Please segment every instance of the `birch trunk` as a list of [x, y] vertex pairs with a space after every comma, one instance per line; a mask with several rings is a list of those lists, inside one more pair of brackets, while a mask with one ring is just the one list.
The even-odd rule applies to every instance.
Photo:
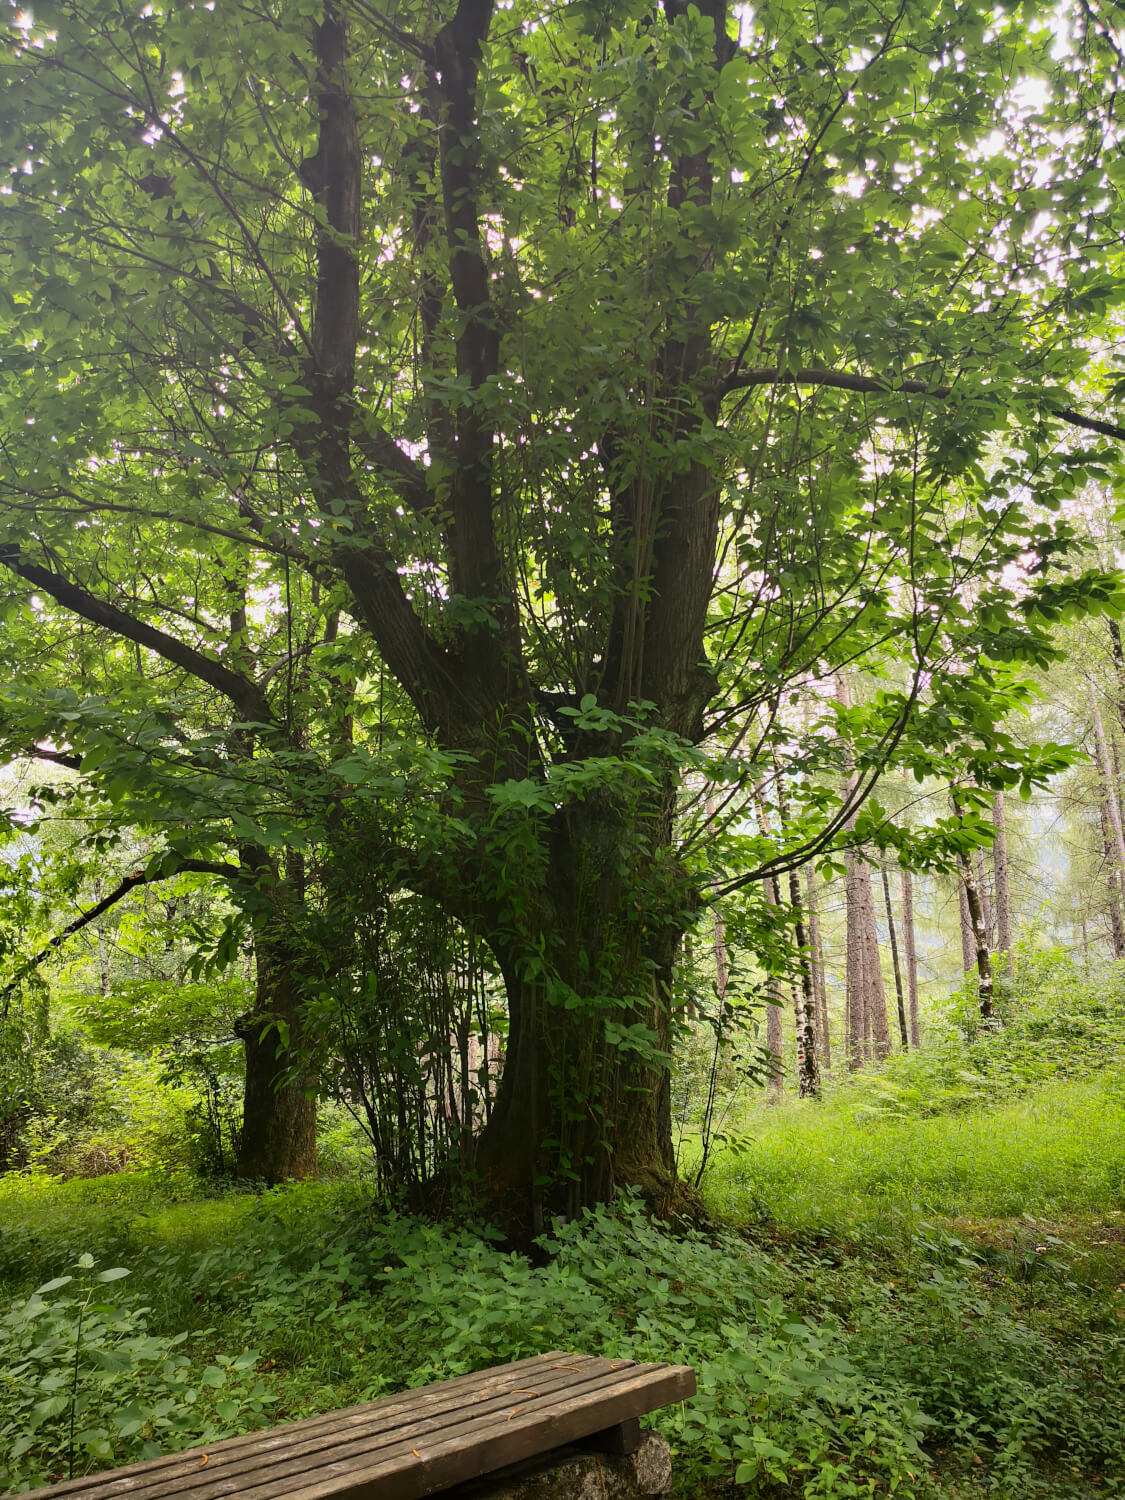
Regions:
[[1115, 866], [1112, 835], [1107, 802], [1103, 795], [1100, 805], [1100, 812], [1103, 840], [1111, 931], [1115, 959], [1125, 957], [1125, 925], [1123, 921], [1118, 878]]

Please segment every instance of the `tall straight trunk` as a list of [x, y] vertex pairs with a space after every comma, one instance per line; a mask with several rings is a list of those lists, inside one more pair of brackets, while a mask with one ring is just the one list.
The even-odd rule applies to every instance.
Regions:
[[[766, 1029], [765, 1047], [774, 1062], [774, 1071], [767, 1083], [767, 1093], [771, 1102], [780, 1102], [784, 1083], [781, 1072], [781, 1061], [783, 1040], [782, 1020], [783, 991], [781, 982], [776, 976], [770, 975], [767, 986]], [[766, 898], [770, 906], [776, 908], [780, 906], [780, 892], [776, 877], [770, 875], [765, 882]]]
[[1012, 963], [1012, 949], [1013, 941], [1004, 791], [997, 791], [993, 801], [993, 823], [995, 834], [993, 846], [996, 919], [996, 947], [1003, 957], [1005, 972], [1010, 974]]
[[802, 907], [799, 875], [795, 869], [789, 872], [790, 903], [794, 914], [795, 934], [799, 957], [800, 981], [795, 1003], [798, 1061], [798, 1086], [801, 1097], [819, 1097], [821, 1083], [817, 1055], [816, 1022], [817, 1006], [813, 975], [813, 964], [808, 932]]
[[909, 1050], [909, 1039], [902, 977], [888, 874], [885, 865], [881, 864], [880, 869], [891, 952], [896, 994], [901, 1047], [904, 1051]]
[[[817, 1097], [820, 1092], [820, 1074], [817, 1056], [817, 1007], [808, 929], [802, 902], [800, 880], [797, 869], [789, 871], [788, 884], [799, 971], [793, 990], [797, 1059], [798, 1091], [801, 1097]], [[789, 824], [789, 811], [784, 778], [775, 753], [773, 761], [780, 828], [784, 832]]]
[[1107, 802], [1103, 794], [1099, 807], [1103, 839], [1110, 923], [1115, 960], [1125, 956], [1125, 924], [1123, 920], [1120, 884], [1117, 872], [1110, 819]]
[[978, 849], [975, 856], [974, 871], [981, 904], [983, 927], [990, 952], [994, 945], [994, 928], [992, 904], [988, 886], [986, 863], [983, 849]]
[[863, 1062], [867, 996], [865, 916], [861, 885], [861, 862], [856, 851], [849, 848], [845, 854], [846, 959], [845, 966], [846, 1044], [848, 1069], [855, 1071]]
[[[864, 1056], [885, 1057], [889, 1051], [887, 1016], [870, 868], [859, 850], [850, 848], [845, 851], [845, 888], [847, 912], [847, 956], [846, 971], [849, 1067], [855, 1069]], [[851, 707], [850, 687], [843, 673], [836, 673], [837, 698], [843, 707]], [[847, 780], [846, 795], [850, 795], [855, 783], [854, 769]], [[854, 830], [855, 814], [844, 824], [848, 832]]]
[[[989, 1024], [993, 1019], [993, 980], [989, 944], [984, 922], [984, 911], [973, 868], [973, 862], [966, 853], [959, 853], [957, 859], [968, 917], [978, 979], [979, 1008], [982, 1019]], [[958, 818], [962, 817], [962, 809], [954, 793], [952, 799], [954, 811]]]
[[806, 908], [808, 912], [810, 953], [817, 1008], [817, 1036], [819, 1058], [823, 1072], [831, 1072], [831, 1044], [827, 1002], [827, 987], [816, 900], [815, 880], [811, 864], [806, 864], [805, 875]]
[[911, 1046], [915, 1049], [920, 1048], [920, 1026], [919, 1021], [917, 963], [914, 920], [912, 875], [904, 868], [900, 874], [904, 956], [909, 1002], [909, 1025]]
[[963, 971], [967, 976], [975, 970], [975, 945], [970, 913], [963, 876], [958, 883], [959, 912]]
[[1093, 685], [1088, 690], [1098, 769], [1102, 781], [1104, 802], [1109, 824], [1115, 869], [1119, 882], [1125, 872], [1125, 833], [1122, 826], [1122, 816], [1115, 778], [1103, 722]]
[[862, 865], [862, 886], [865, 911], [865, 977], [866, 999], [865, 1004], [870, 1050], [875, 1058], [885, 1058], [890, 1050], [888, 1020], [870, 865], [864, 861]]

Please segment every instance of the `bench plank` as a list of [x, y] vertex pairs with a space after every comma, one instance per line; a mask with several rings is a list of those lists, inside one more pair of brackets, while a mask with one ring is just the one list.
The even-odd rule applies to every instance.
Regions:
[[419, 1500], [446, 1487], [598, 1433], [695, 1393], [694, 1374], [688, 1367], [619, 1361], [555, 1352], [442, 1382], [341, 1411], [226, 1440], [198, 1449], [28, 1493], [27, 1500], [214, 1500], [236, 1495], [251, 1500]]

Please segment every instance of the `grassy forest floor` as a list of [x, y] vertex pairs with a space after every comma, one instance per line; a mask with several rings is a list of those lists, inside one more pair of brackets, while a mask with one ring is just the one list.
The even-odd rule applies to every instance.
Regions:
[[[137, 1173], [57, 1183], [17, 1177], [0, 1181], [0, 1486], [14, 1489], [65, 1476], [73, 1402], [77, 1473], [343, 1404], [552, 1347], [692, 1362], [700, 1376], [699, 1398], [658, 1418], [673, 1443], [679, 1495], [1096, 1496], [1125, 1490], [1125, 1072], [1112, 1067], [1075, 1081], [1047, 1080], [1016, 1098], [929, 1118], [885, 1106], [846, 1089], [824, 1104], [753, 1105], [705, 1176], [702, 1190], [719, 1229], [680, 1236], [653, 1226], [633, 1206], [558, 1230], [550, 1263], [536, 1268], [477, 1234], [389, 1216], [373, 1208], [362, 1182], [333, 1182], [269, 1192], [204, 1195], [193, 1181]], [[74, 1346], [79, 1309], [86, 1303], [76, 1384]]]

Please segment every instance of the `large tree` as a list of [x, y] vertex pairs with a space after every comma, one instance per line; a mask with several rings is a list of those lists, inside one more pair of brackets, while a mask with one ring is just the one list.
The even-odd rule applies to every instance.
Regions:
[[[980, 656], [1041, 655], [1043, 622], [1067, 590], [1014, 576], [1017, 561], [1054, 543], [1032, 495], [1051, 501], [1091, 455], [1054, 445], [1060, 419], [1115, 435], [1067, 406], [1078, 317], [1099, 315], [1113, 289], [1091, 249], [1114, 202], [1103, 177], [1096, 28], [1061, 56], [1046, 8], [904, 1], [894, 6], [599, 4], [233, 3], [121, 6], [114, 0], [51, 0], [15, 16], [3, 79], [21, 108], [2, 122], [10, 179], [4, 202], [3, 552], [14, 601], [63, 611], [133, 650], [148, 685], [121, 708], [165, 717], [128, 741], [150, 784], [241, 767], [211, 810], [206, 836], [234, 846], [268, 981], [262, 1009], [298, 1022], [303, 874], [291, 861], [298, 808], [329, 861], [369, 854], [486, 940], [507, 984], [510, 1031], [500, 1095], [476, 1149], [480, 1181], [511, 1219], [533, 1226], [630, 1180], [664, 1192], [672, 1179], [667, 1107], [668, 981], [678, 939], [702, 900], [700, 833], [681, 844], [676, 814], [684, 764], [735, 789], [751, 782], [787, 683], [856, 662], [905, 662], [905, 690], [882, 694], [851, 784], [857, 802], [901, 739], [918, 692]], [[426, 815], [394, 824], [375, 685], [385, 671], [411, 717], [404, 733], [428, 749]], [[262, 784], [288, 787], [289, 823], [236, 807], [238, 777]], [[82, 709], [41, 722], [82, 764]], [[273, 609], [291, 622], [299, 577], [307, 624], [261, 651]], [[853, 806], [823, 816], [821, 843], [847, 824]], [[351, 687], [341, 690], [336, 638], [349, 641]]]

